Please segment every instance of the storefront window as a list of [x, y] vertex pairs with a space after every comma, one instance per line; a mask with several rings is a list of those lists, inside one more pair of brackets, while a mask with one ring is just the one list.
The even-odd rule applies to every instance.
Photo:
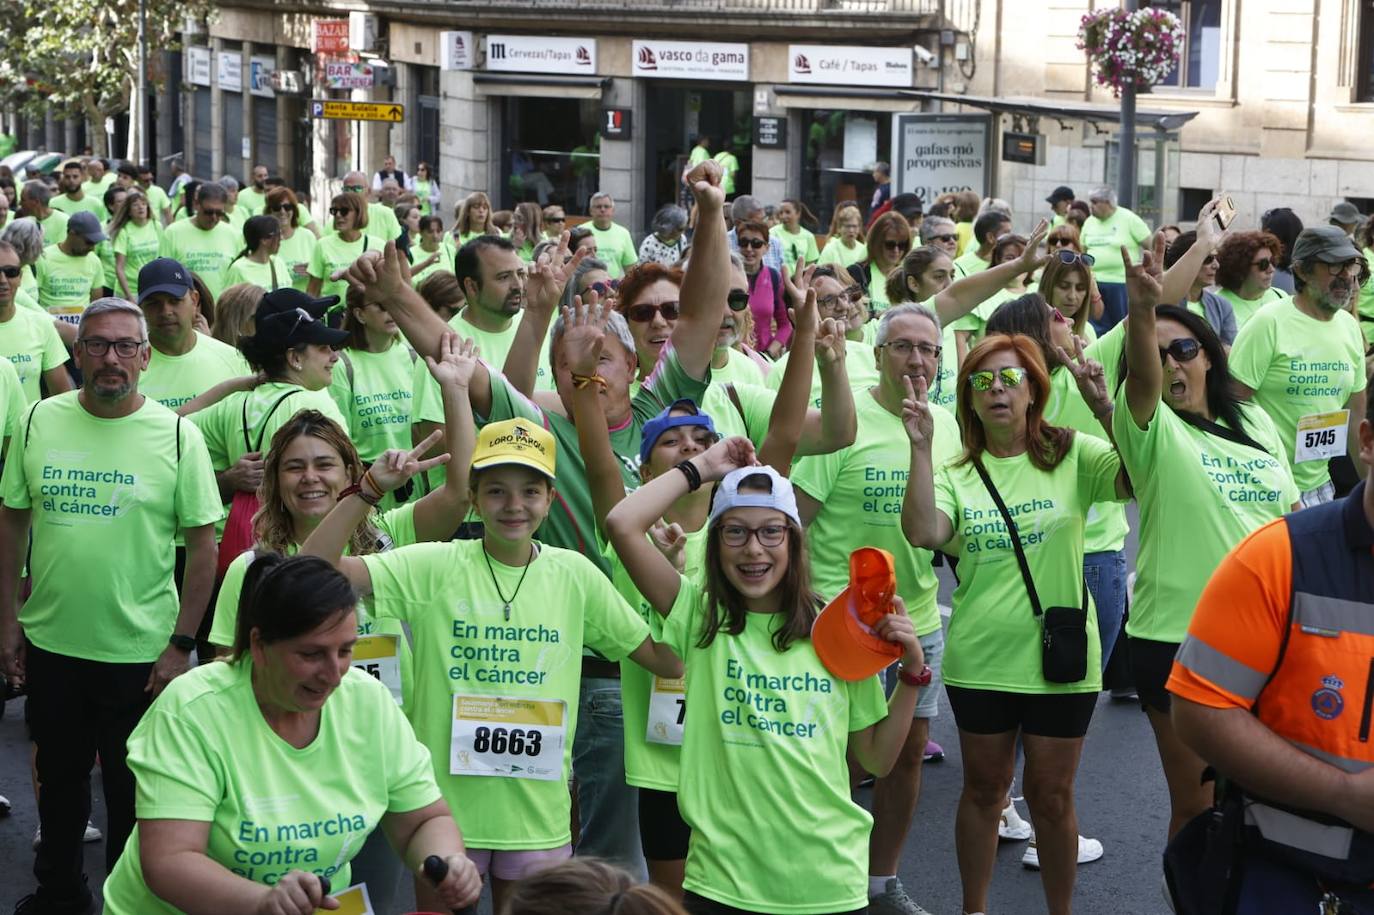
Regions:
[[599, 100], [506, 97], [503, 107], [504, 146], [502, 168], [503, 186], [496, 195], [501, 208], [511, 208], [521, 202], [532, 201], [541, 205], [558, 204], [570, 213], [585, 213], [590, 195], [598, 189], [600, 174]]
[[866, 217], [870, 210], [875, 188], [871, 173], [874, 162], [890, 162], [891, 132], [891, 115], [887, 113], [824, 109], [802, 111], [802, 200], [817, 216], [821, 232], [828, 232], [833, 211], [837, 203], [847, 200], [857, 200]]

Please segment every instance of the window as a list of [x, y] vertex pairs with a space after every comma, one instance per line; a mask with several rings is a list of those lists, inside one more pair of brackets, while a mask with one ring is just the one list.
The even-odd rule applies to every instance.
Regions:
[[[802, 165], [802, 202], [818, 217], [820, 233], [828, 232], [835, 204], [845, 200], [857, 200], [866, 218], [870, 211], [876, 186], [870, 170], [876, 161], [890, 161], [891, 139], [891, 115], [887, 113], [815, 109], [802, 112], [802, 136], [805, 140]], [[925, 207], [934, 201], [923, 201]]]
[[1358, 13], [1359, 17], [1356, 72], [1356, 102], [1374, 102], [1374, 0], [1360, 0]]
[[600, 119], [600, 101], [588, 99], [556, 99], [509, 97], [504, 100], [504, 127], [505, 147], [502, 166], [504, 186], [492, 195], [497, 208], [510, 208], [523, 201], [537, 202], [541, 206], [557, 203], [570, 213], [583, 212], [591, 195], [600, 185], [600, 137], [597, 131]]
[[1183, 22], [1184, 42], [1180, 52], [1178, 67], [1161, 81], [1160, 85], [1177, 88], [1213, 90], [1216, 86], [1221, 63], [1221, 0], [1170, 0], [1156, 5], [1172, 10]]

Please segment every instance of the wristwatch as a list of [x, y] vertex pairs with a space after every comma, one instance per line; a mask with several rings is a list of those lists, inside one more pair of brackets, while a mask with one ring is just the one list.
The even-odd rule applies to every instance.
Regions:
[[913, 673], [899, 665], [897, 673], [900, 681], [910, 686], [917, 687], [926, 687], [932, 682], [933, 676], [933, 671], [928, 665], [924, 665], [918, 673]]
[[178, 649], [189, 653], [197, 648], [197, 643], [195, 638], [191, 636], [176, 634], [169, 636], [169, 644]]

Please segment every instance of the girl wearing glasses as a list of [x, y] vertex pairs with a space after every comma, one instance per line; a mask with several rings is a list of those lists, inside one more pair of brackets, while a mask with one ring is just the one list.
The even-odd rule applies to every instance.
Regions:
[[1218, 262], [1216, 277], [1220, 295], [1232, 304], [1238, 332], [1263, 304], [1286, 297], [1284, 293], [1272, 285], [1278, 262], [1283, 250], [1282, 244], [1277, 237], [1266, 231], [1233, 232], [1221, 242], [1217, 252]]
[[369, 222], [368, 204], [360, 193], [345, 192], [334, 196], [329, 211], [335, 232], [319, 240], [312, 257], [308, 271], [310, 278], [306, 292], [310, 297], [333, 296], [342, 301], [348, 289], [346, 281], [330, 279], [335, 273], [348, 267], [366, 250], [383, 248], [385, 241], [364, 234]]
[[890, 211], [881, 215], [868, 230], [866, 246], [867, 258], [847, 268], [850, 274], [867, 295], [872, 313], [879, 314], [890, 305], [887, 295], [887, 276], [901, 261], [913, 245], [910, 224], [901, 214]]
[[867, 254], [864, 239], [862, 216], [857, 204], [851, 200], [837, 205], [833, 215], [826, 246], [821, 250], [818, 262], [822, 265], [832, 265], [845, 269], [863, 259]]
[[[868, 905], [867, 856], [872, 817], [851, 799], [846, 756], [850, 752], [866, 770], [882, 776], [890, 772], [909, 730], [919, 687], [913, 684], [925, 661], [901, 599], [874, 629], [878, 637], [902, 646], [905, 678], [886, 705], [878, 678], [840, 681], [819, 660], [809, 635], [821, 603], [812, 589], [805, 541], [792, 484], [770, 467], [756, 464], [752, 445], [744, 438], [729, 438], [654, 477], [611, 509], [605, 524], [612, 544], [644, 601], [663, 617], [663, 640], [683, 658], [690, 675], [686, 690], [677, 801], [690, 833], [683, 884], [688, 912], [850, 912]], [[701, 578], [684, 577], [650, 540], [650, 531], [718, 481], [707, 518]]]
[[292, 190], [285, 187], [277, 187], [269, 190], [266, 195], [266, 212], [277, 219], [280, 230], [280, 242], [277, 254], [286, 265], [292, 287], [304, 292], [310, 283], [309, 267], [319, 240], [312, 231], [302, 231], [303, 225], [300, 203]]
[[788, 317], [784, 281], [779, 270], [762, 263], [769, 244], [769, 228], [762, 223], [750, 221], [741, 223], [736, 228], [738, 247], [743, 262], [748, 283], [749, 309], [753, 316], [756, 345], [773, 359], [778, 359], [789, 344], [792, 333], [791, 321]]
[[[1177, 737], [1170, 719], [1170, 697], [1165, 688], [1175, 654], [1205, 584], [1226, 553], [1249, 533], [1295, 508], [1299, 497], [1275, 424], [1261, 407], [1237, 400], [1223, 344], [1206, 320], [1177, 305], [1157, 305], [1163, 292], [1158, 264], [1163, 252], [1162, 236], [1140, 266], [1127, 263], [1128, 299], [1125, 384], [1115, 394], [1113, 429], [1123, 462], [1135, 483], [1140, 512], [1139, 551], [1131, 614], [1126, 627], [1137, 693], [1152, 725], [1170, 794], [1170, 835], [1212, 803], [1212, 786], [1200, 783], [1205, 763]], [[1240, 241], [1238, 251], [1262, 240]]]
[[286, 263], [279, 255], [281, 240], [280, 222], [276, 217], [268, 215], [256, 215], [245, 221], [242, 232], [246, 246], [230, 265], [225, 274], [225, 285], [249, 283], [259, 286], [268, 291], [291, 285], [292, 276]]
[[137, 301], [137, 277], [142, 267], [158, 257], [162, 233], [161, 225], [153, 218], [147, 196], [137, 190], [130, 190], [121, 206], [115, 210], [108, 229], [109, 239], [113, 249], [118, 292], [128, 301]]
[[[963, 447], [960, 459], [937, 469], [932, 460], [934, 422], [923, 379], [916, 381], [903, 405], [903, 420], [911, 445], [910, 473], [902, 513], [902, 527], [912, 545], [958, 556], [960, 582], [954, 594], [942, 673], [959, 732], [965, 771], [955, 829], [965, 912], [985, 912], [998, 844], [998, 829], [1012, 780], [1018, 735], [1026, 752], [1024, 792], [1036, 827], [1038, 862], [1050, 914], [1069, 914], [1077, 862], [1084, 852], [1078, 836], [1073, 791], [1077, 762], [1101, 685], [1100, 645], [1094, 613], [1083, 620], [1082, 678], [1074, 682], [1046, 679], [1042, 656], [1042, 621], [1037, 615], [993, 487], [1011, 513], [1041, 607], [1085, 608], [1090, 602], [1083, 579], [1085, 518], [1094, 504], [1128, 500], [1131, 488], [1114, 448], [1103, 438], [1052, 425], [1044, 417], [1053, 389], [1039, 343], [1026, 336], [989, 335], [971, 349], [959, 373], [957, 409]], [[1081, 395], [1101, 424], [1111, 421], [1111, 402], [1098, 365], [1082, 362], [1071, 367]]]

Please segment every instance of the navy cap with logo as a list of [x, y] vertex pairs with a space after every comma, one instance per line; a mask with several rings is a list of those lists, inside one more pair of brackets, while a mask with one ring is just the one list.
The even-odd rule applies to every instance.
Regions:
[[1074, 200], [1076, 195], [1070, 187], [1066, 186], [1058, 186], [1045, 200], [1052, 204], [1065, 201], [1070, 201]]
[[176, 259], [163, 257], [152, 260], [140, 269], [137, 280], [138, 292], [138, 304], [142, 305], [149, 297], [158, 294], [167, 294], [179, 300], [193, 288], [191, 273]]
[[268, 292], [263, 298], [256, 311], [254, 340], [263, 347], [283, 350], [306, 344], [318, 344], [336, 347], [342, 346], [350, 337], [347, 331], [331, 328], [322, 320], [328, 309], [339, 301], [337, 296], [314, 298], [292, 287], [284, 287]]
[[96, 244], [105, 240], [106, 236], [96, 215], [84, 210], [70, 215], [67, 226], [68, 232], [80, 235], [89, 243]]

